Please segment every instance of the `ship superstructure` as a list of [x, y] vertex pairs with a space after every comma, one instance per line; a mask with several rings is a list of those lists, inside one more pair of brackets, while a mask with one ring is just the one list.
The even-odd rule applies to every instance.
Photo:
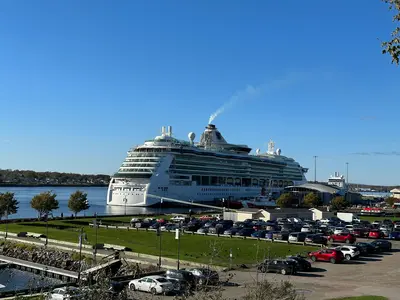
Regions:
[[258, 148], [255, 154], [250, 154], [251, 150], [247, 145], [229, 144], [215, 126], [210, 123], [202, 134], [198, 143], [194, 143], [195, 135], [192, 131], [188, 135], [189, 141], [179, 140], [173, 137], [171, 125], [167, 129], [162, 127], [161, 135], [147, 141], [143, 145], [137, 146], [127, 152], [127, 156], [118, 171], [112, 178], [109, 185], [107, 200], [107, 205], [146, 206], [152, 206], [160, 202], [160, 197], [167, 197], [189, 202], [210, 203], [224, 199], [238, 200], [251, 198], [259, 195], [262, 188], [267, 188], [272, 192], [279, 192], [286, 186], [301, 184], [306, 182], [305, 174], [308, 170], [300, 166], [294, 159], [281, 155], [281, 149], [275, 150], [274, 143], [270, 141], [268, 147], [268, 152], [262, 153]]

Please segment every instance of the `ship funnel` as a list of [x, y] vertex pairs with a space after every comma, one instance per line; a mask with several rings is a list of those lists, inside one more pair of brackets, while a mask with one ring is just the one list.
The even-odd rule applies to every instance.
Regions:
[[162, 135], [165, 135], [166, 131], [165, 133], [165, 126], [162, 126], [161, 131]]
[[171, 136], [172, 136], [172, 126], [168, 126], [168, 135]]

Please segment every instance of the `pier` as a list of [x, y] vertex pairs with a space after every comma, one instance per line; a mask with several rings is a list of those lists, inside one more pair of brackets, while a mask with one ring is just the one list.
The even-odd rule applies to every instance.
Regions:
[[10, 265], [14, 266], [18, 269], [29, 271], [34, 273], [43, 275], [52, 278], [56, 278], [62, 280], [66, 282], [76, 282], [78, 278], [78, 272], [70, 271], [53, 267], [40, 264], [6, 256], [0, 255], [0, 261]]

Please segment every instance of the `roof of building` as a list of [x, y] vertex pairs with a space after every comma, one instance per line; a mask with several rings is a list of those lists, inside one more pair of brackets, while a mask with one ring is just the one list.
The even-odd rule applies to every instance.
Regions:
[[340, 192], [342, 190], [341, 189], [335, 186], [321, 184], [319, 183], [305, 183], [305, 184], [294, 186], [289, 186], [284, 189], [287, 190], [294, 190], [300, 188], [302, 188], [316, 191], [324, 193], [336, 194]]
[[263, 211], [263, 209], [257, 208], [242, 208], [238, 210], [238, 212], [251, 213], [257, 213], [261, 211]]
[[331, 211], [329, 211], [327, 207], [318, 207], [316, 208], [312, 208], [310, 209], [311, 211], [316, 210], [323, 212], [330, 212], [334, 213]]
[[400, 191], [400, 189], [399, 188], [395, 188], [395, 189], [390, 190], [390, 193], [399, 193]]
[[297, 213], [299, 212], [304, 213], [306, 212], [311, 213], [311, 211], [307, 208], [280, 208], [278, 209], [267, 209], [265, 210], [269, 213]]

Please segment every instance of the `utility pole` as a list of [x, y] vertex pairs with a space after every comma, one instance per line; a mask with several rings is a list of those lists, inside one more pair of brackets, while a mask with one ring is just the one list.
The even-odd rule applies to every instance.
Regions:
[[46, 213], [46, 234], [45, 247], [47, 247], [48, 243], [48, 213]]
[[316, 177], [317, 171], [316, 167], [317, 169], [317, 157], [319, 156], [313, 156], [314, 158], [314, 180], [315, 184], [317, 182]]
[[349, 164], [350, 163], [346, 162], [346, 176], [347, 188], [349, 188], [349, 178], [348, 175], [349, 177], [348, 168]]
[[96, 218], [93, 223], [94, 223], [95, 231], [95, 246], [93, 252], [94, 258], [94, 262], [96, 263], [97, 247], [98, 240], [97, 239], [98, 230], [97, 219], [97, 215], [96, 213]]
[[8, 236], [8, 220], [9, 208], [7, 205], [6, 218], [6, 225], [5, 240], [6, 240]]
[[176, 239], [178, 240], [177, 257], [177, 270], [181, 269], [180, 268], [180, 229], [181, 227], [180, 224], [178, 229], [176, 229], [176, 233], [175, 238]]
[[[162, 249], [162, 237], [161, 228], [161, 224], [160, 222], [158, 228], [157, 232], [159, 237], [159, 259], [158, 264], [159, 270], [161, 269], [161, 265]], [[160, 199], [159, 215], [161, 216], [161, 209], [163, 201], [163, 198]]]
[[78, 275], [78, 279], [77, 280], [79, 285], [81, 275], [82, 261], [82, 254], [83, 232], [83, 226], [80, 231], [79, 240], [79, 266]]

